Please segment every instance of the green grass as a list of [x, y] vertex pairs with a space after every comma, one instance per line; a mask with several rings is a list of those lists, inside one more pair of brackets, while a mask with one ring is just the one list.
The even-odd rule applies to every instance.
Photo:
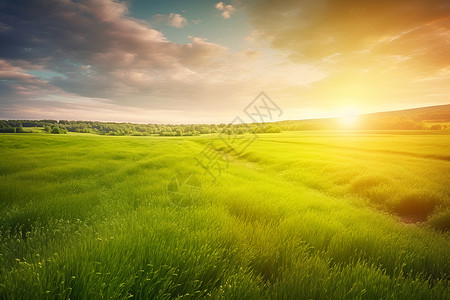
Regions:
[[[143, 298], [284, 299], [449, 299], [449, 263], [450, 167], [450, 139], [448, 135], [394, 132], [317, 132], [263, 134], [239, 157], [234, 156], [230, 165], [214, 183], [193, 160], [211, 140], [217, 149], [224, 149], [216, 135], [193, 137], [116, 137], [85, 135], [3, 134], [0, 139], [0, 298], [11, 299], [59, 298], [66, 299], [104, 298], [109, 299]], [[167, 197], [167, 187], [171, 179], [179, 172], [196, 175], [202, 181], [202, 193], [198, 194], [193, 205], [177, 206]]]

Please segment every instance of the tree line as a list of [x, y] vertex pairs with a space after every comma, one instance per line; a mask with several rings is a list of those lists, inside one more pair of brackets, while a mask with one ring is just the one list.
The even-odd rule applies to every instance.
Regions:
[[[64, 134], [70, 132], [98, 134], [102, 135], [125, 136], [129, 135], [138, 136], [149, 136], [153, 135], [166, 136], [194, 136], [213, 133], [240, 134], [279, 133], [283, 131], [324, 130], [329, 130], [342, 129], [339, 119], [333, 118], [325, 119], [299, 120], [272, 122], [267, 123], [235, 124], [182, 124], [178, 125], [156, 124], [117, 123], [111, 122], [83, 121], [53, 120], [0, 120], [0, 133], [23, 133], [32, 132], [26, 128], [35, 127], [41, 128], [46, 132], [52, 134]], [[418, 119], [393, 116], [386, 117], [362, 116], [356, 126], [350, 129], [369, 130], [450, 130], [448, 116], [440, 122], [428, 123]]]
[[281, 132], [281, 128], [273, 124], [260, 124], [258, 123], [252, 124], [183, 124], [178, 125], [152, 124], [117, 123], [111, 122], [82, 121], [52, 120], [4, 120], [0, 122], [0, 132], [16, 133], [27, 132], [31, 132], [23, 128], [32, 127], [40, 127], [46, 132], [56, 134], [63, 134], [69, 132], [86, 133], [90, 133], [102, 135], [110, 135], [123, 136], [127, 135], [140, 136], [158, 135], [161, 136], [194, 136], [203, 134], [220, 133], [234, 134], [257, 133], [277, 133]]

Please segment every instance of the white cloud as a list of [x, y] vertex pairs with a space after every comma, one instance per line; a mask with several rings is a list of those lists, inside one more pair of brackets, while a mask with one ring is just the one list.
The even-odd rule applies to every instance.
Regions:
[[224, 3], [222, 2], [218, 2], [215, 6], [217, 10], [222, 11], [224, 10]]
[[163, 23], [169, 26], [177, 28], [182, 28], [188, 24], [188, 23], [187, 19], [182, 16], [181, 14], [175, 13], [171, 13], [168, 15], [158, 14], [153, 16], [153, 21], [156, 23]]
[[168, 25], [177, 28], [182, 28], [188, 24], [187, 19], [182, 16], [179, 14], [177, 14], [171, 13], [168, 18]]
[[235, 9], [232, 5], [227, 5], [222, 2], [218, 2], [215, 6], [216, 9], [221, 12], [222, 17], [226, 19], [230, 18], [232, 13], [236, 10]]

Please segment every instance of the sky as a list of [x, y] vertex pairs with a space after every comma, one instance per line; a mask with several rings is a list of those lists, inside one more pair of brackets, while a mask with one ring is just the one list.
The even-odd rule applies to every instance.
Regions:
[[113, 1], [109, 0], [0, 0], [0, 119], [31, 119], [86, 120], [149, 123], [227, 123], [238, 117], [260, 92], [264, 91], [284, 113], [272, 121], [339, 116], [350, 111], [362, 113], [392, 110], [450, 103], [450, 1], [446, 0], [230, 0], [168, 0], [164, 1], [142, 0]]

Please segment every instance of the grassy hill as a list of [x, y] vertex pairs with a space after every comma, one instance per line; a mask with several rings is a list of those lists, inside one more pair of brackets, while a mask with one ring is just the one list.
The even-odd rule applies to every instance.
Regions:
[[439, 130], [450, 131], [450, 105], [441, 105], [394, 111], [382, 112], [367, 114], [363, 114], [356, 117], [356, 122], [350, 126], [343, 123], [341, 118], [328, 118], [304, 120], [292, 120], [273, 123], [279, 126], [283, 131], [302, 130], [334, 130], [338, 129], [365, 130]]
[[395, 111], [381, 112], [364, 115], [370, 118], [386, 118], [390, 117], [407, 118], [412, 119], [416, 121], [422, 121], [445, 122], [450, 122], [450, 104], [446, 104], [448, 105], [443, 105], [424, 107], [409, 109]]

